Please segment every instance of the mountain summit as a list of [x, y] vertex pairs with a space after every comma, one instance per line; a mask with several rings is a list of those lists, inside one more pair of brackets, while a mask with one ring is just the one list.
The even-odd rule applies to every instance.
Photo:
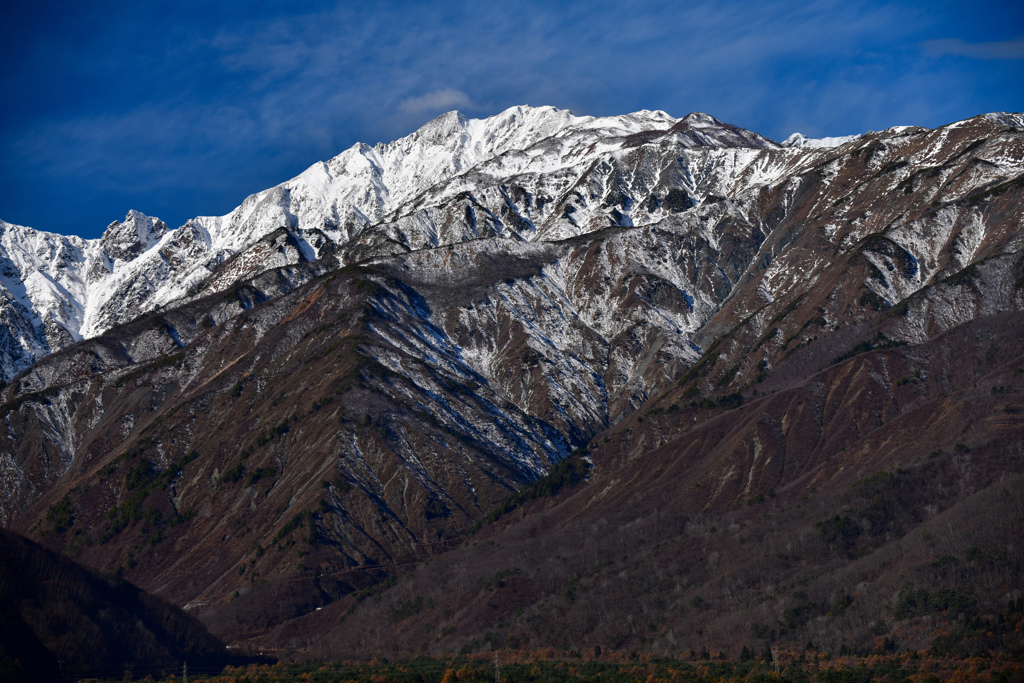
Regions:
[[[645, 196], [632, 207], [618, 206], [610, 217], [606, 208], [561, 194], [585, 175], [593, 176], [607, 195], [606, 184], [620, 182], [599, 169], [641, 143], [680, 148], [696, 163], [712, 149], [762, 149], [776, 146], [762, 137], [696, 113], [677, 120], [658, 110], [606, 118], [578, 117], [563, 109], [514, 107], [485, 120], [469, 119], [455, 111], [440, 116], [406, 137], [386, 145], [357, 144], [328, 161], [315, 164], [291, 181], [253, 195], [224, 217], [198, 217], [172, 231], [159, 220], [131, 210], [122, 222], [113, 222], [98, 240], [84, 240], [0, 222], [3, 300], [0, 311], [5, 342], [0, 350], [0, 371], [6, 380], [48, 353], [200, 292], [213, 280], [225, 284], [224, 263], [282, 227], [292, 235], [295, 249], [284, 261], [313, 260], [333, 253], [339, 266], [381, 253], [441, 246], [491, 234], [529, 241], [560, 239], [612, 224], [652, 221], [660, 214], [647, 211], [659, 179], [646, 177]], [[492, 220], [458, 226], [437, 212], [458, 195], [481, 185], [497, 188], [511, 183], [548, 201], [526, 207], [493, 195], [480, 200], [505, 204]], [[697, 203], [706, 192], [726, 192], [722, 178], [697, 180], [687, 190]], [[253, 275], [280, 260], [246, 259], [246, 269], [231, 273]], [[387, 249], [378, 243], [385, 235], [397, 242]]]

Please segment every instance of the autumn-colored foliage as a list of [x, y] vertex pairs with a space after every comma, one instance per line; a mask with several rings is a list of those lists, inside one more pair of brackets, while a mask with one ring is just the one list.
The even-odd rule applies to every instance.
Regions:
[[1015, 681], [1024, 676], [1024, 657], [980, 657], [961, 659], [929, 657], [927, 652], [892, 655], [841, 656], [804, 649], [774, 650], [766, 660], [731, 661], [712, 654], [696, 660], [659, 658], [650, 653], [626, 652], [561, 652], [548, 648], [534, 651], [505, 651], [446, 659], [423, 657], [399, 662], [376, 658], [366, 662], [284, 663], [228, 667], [219, 676], [190, 678], [191, 683], [264, 683], [306, 681], [313, 683], [491, 683], [552, 683], [568, 680], [591, 683], [681, 683], [702, 681], [731, 682], [855, 683], [882, 682], [930, 683], [934, 681]]

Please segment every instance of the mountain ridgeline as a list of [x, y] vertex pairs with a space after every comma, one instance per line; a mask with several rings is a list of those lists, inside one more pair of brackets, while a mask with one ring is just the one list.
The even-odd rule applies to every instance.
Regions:
[[93, 242], [0, 223], [0, 366], [6, 383], [0, 391], [0, 523], [100, 572], [115, 572], [200, 619], [214, 635], [241, 649], [309, 657], [436, 654], [510, 647], [607, 648], [668, 654], [810, 642], [826, 648], [943, 648], [958, 652], [1021, 648], [1020, 633], [979, 622], [1018, 623], [1020, 591], [1024, 409], [1024, 116], [992, 113], [934, 129], [904, 127], [817, 142], [797, 135], [781, 144], [699, 113], [678, 120], [660, 111], [594, 119], [550, 108], [518, 107], [479, 121], [451, 112], [390, 145], [359, 145], [245, 201], [227, 216], [195, 218], [176, 230], [134, 211]]

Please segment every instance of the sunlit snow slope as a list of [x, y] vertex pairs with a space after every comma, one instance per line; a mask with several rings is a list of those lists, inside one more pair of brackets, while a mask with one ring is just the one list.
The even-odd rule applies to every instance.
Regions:
[[[700, 113], [677, 119], [657, 110], [605, 118], [579, 117], [555, 108], [523, 106], [478, 121], [454, 112], [444, 114], [409, 136], [388, 144], [357, 144], [327, 162], [317, 163], [292, 180], [251, 196], [227, 216], [198, 217], [171, 231], [160, 220], [132, 211], [95, 241], [54, 234], [0, 222], [0, 371], [6, 381], [42, 356], [168, 304], [225, 289], [270, 268], [327, 258], [331, 266], [489, 237], [531, 241], [564, 239], [609, 227], [652, 224], [713, 198], [738, 195], [751, 188], [772, 183], [812, 165], [830, 148], [858, 137], [811, 140], [796, 134], [782, 145]], [[1019, 115], [1002, 115], [1006, 123], [1019, 125]]]
[[[557, 200], [601, 161], [631, 147], [636, 135], [660, 134], [681, 123], [663, 112], [644, 112], [608, 118], [579, 117], [550, 107], [516, 107], [481, 121], [450, 111], [409, 136], [386, 145], [356, 145], [328, 161], [315, 164], [294, 179], [249, 197], [227, 216], [196, 218], [171, 231], [160, 221], [132, 210], [122, 222], [111, 223], [101, 238], [92, 241], [0, 222], [0, 267], [3, 301], [0, 305], [0, 367], [6, 380], [46, 354], [198, 291], [210, 292], [229, 286], [236, 279], [285, 263], [312, 260], [363, 237], [355, 256], [366, 250], [367, 228], [384, 223], [407, 250], [479, 237], [480, 226], [443, 226], [437, 207], [486, 178], [490, 190], [525, 175]], [[691, 146], [760, 148], [774, 145], [760, 136], [724, 126], [708, 116], [690, 116]], [[581, 232], [579, 216], [559, 221], [550, 207], [522, 207], [524, 217], [497, 234], [536, 239], [538, 224], [551, 223], [550, 237]], [[236, 260], [229, 272], [208, 283], [227, 260], [281, 227], [292, 233], [294, 250], [264, 249], [248, 259]], [[584, 207], [584, 215], [591, 219], [592, 207]]]

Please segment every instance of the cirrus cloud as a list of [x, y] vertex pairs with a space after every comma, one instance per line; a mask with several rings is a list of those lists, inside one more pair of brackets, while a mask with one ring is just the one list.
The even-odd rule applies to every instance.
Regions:
[[407, 98], [398, 103], [398, 108], [407, 115], [416, 115], [445, 112], [454, 109], [471, 109], [475, 108], [469, 96], [465, 93], [459, 90], [449, 88], [435, 90], [421, 95]]
[[988, 60], [1019, 60], [1024, 59], [1024, 37], [1013, 40], [985, 42], [969, 42], [958, 39], [943, 39], [927, 41], [921, 44], [927, 52], [934, 56], [960, 56], [977, 59]]
[[701, 0], [671, 4], [656, 0], [571, 0], [565, 3], [513, 0], [498, 4], [467, 0], [379, 0], [371, 4], [313, 0], [277, 6], [252, 0], [229, 0], [214, 4], [184, 0], [166, 6], [134, 2], [113, 16], [89, 3], [56, 0], [68, 22], [54, 23], [28, 3], [0, 23], [6, 49], [0, 59], [0, 90], [8, 95], [0, 112], [0, 218], [37, 227], [93, 236], [131, 207], [178, 225], [196, 214], [227, 213], [249, 193], [274, 185], [357, 142], [385, 142], [404, 136], [442, 112], [456, 108], [473, 116], [488, 116], [515, 104], [550, 105], [589, 115], [619, 114], [640, 109], [661, 109], [679, 117], [695, 109], [780, 140], [796, 130], [815, 137], [849, 134], [901, 124], [934, 126], [987, 111], [1020, 111], [1023, 8], [1006, 0], [975, 0], [968, 13], [951, 1], [926, 8], [903, 0]]

